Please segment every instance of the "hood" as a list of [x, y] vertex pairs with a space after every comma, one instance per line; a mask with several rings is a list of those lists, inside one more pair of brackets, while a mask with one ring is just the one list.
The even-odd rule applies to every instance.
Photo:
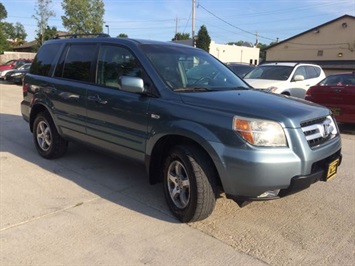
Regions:
[[301, 122], [330, 115], [330, 111], [326, 108], [301, 99], [252, 89], [250, 90], [216, 91], [209, 92], [189, 93], [182, 93], [181, 95], [182, 101], [186, 104], [202, 108], [206, 108], [206, 112], [210, 112], [219, 111], [227, 113], [232, 116], [237, 115], [245, 117], [270, 120], [282, 123], [285, 127], [296, 128], [300, 127]]
[[246, 82], [254, 88], [259, 89], [266, 89], [273, 86], [279, 88], [283, 86], [286, 82], [286, 81], [275, 80], [257, 79], [244, 79]]

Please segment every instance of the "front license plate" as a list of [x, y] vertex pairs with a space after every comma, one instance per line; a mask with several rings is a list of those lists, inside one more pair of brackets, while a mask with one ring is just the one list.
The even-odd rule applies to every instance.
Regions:
[[336, 175], [339, 162], [339, 158], [331, 162], [328, 166], [327, 174], [326, 178], [326, 182], [327, 181], [331, 179]]

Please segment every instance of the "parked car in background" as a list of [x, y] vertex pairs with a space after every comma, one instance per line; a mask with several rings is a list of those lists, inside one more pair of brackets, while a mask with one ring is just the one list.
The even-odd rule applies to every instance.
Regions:
[[240, 77], [242, 78], [247, 74], [254, 69], [255, 69], [256, 66], [252, 65], [245, 64], [239, 63], [226, 63], [227, 66], [236, 74]]
[[6, 74], [4, 78], [4, 80], [18, 84], [22, 84], [23, 79], [26, 74], [27, 73], [28, 73], [31, 66], [31, 63], [26, 63], [17, 69], [13, 70], [9, 70]]
[[320, 66], [312, 64], [296, 63], [266, 63], [259, 66], [247, 74], [244, 78], [245, 81], [253, 87], [257, 89], [264, 89], [271, 92], [276, 93], [303, 98], [305, 97], [305, 94], [309, 87], [315, 85], [327, 76], [325, 74]]
[[0, 71], [12, 69], [14, 69], [18, 68], [26, 63], [30, 63], [34, 60], [30, 59], [13, 59], [15, 60], [10, 60], [8, 61], [4, 64], [0, 65]]
[[3, 80], [4, 80], [5, 77], [7, 73], [13, 70], [14, 69], [8, 69], [0, 71], [0, 79]]
[[323, 80], [318, 84], [312, 87], [308, 90], [306, 94], [305, 99], [325, 106], [332, 110], [337, 122], [351, 123], [355, 123], [355, 72], [349, 73], [342, 73], [334, 74], [330, 75]]
[[30, 63], [34, 60], [26, 59], [18, 59], [14, 60], [11, 60], [0, 66], [0, 79], [4, 79], [5, 76], [8, 72], [14, 70], [12, 69], [17, 69], [21, 67], [23, 65], [27, 63]]

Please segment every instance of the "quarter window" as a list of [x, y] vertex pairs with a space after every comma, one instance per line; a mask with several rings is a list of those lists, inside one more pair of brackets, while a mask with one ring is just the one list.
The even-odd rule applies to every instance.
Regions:
[[60, 48], [61, 44], [46, 44], [48, 45], [43, 45], [43, 46], [39, 51], [35, 59], [32, 64], [30, 72], [33, 74], [44, 76], [49, 76], [49, 73], [56, 54]]

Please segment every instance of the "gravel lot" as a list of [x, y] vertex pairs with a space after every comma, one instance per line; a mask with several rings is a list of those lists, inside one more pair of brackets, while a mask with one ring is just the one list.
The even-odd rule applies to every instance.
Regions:
[[22, 87], [0, 81], [0, 265], [82, 264], [181, 265], [353, 265], [355, 258], [355, 125], [341, 125], [343, 148], [343, 162], [336, 177], [329, 182], [318, 182], [307, 190], [280, 200], [252, 203], [241, 209], [233, 201], [222, 198], [218, 199], [215, 211], [208, 219], [197, 223], [181, 224], [171, 215], [166, 205], [160, 185], [150, 186], [147, 181], [143, 166], [128, 161], [99, 153], [73, 143], [63, 158], [50, 161], [42, 159], [36, 152], [28, 126], [21, 117], [19, 104], [22, 98]]

